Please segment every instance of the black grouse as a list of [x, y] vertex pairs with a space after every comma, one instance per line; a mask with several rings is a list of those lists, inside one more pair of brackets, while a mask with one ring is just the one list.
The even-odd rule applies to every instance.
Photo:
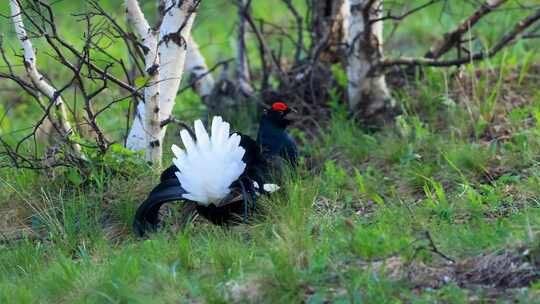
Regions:
[[134, 221], [134, 230], [140, 236], [157, 228], [159, 223], [159, 210], [163, 204], [175, 201], [184, 201], [195, 205], [198, 214], [219, 225], [243, 221], [247, 222], [247, 215], [255, 209], [256, 196], [278, 190], [278, 185], [268, 183], [274, 165], [272, 160], [277, 158], [286, 160], [295, 166], [297, 161], [297, 149], [292, 139], [284, 130], [291, 123], [286, 117], [291, 110], [284, 102], [277, 102], [261, 116], [257, 142], [248, 136], [235, 132], [229, 135], [229, 124], [222, 121], [221, 117], [214, 117], [212, 124], [212, 133], [210, 137], [199, 120], [195, 122], [195, 134], [184, 129], [181, 133], [186, 152], [173, 145], [173, 151], [176, 155], [175, 164], [163, 171], [160, 180], [160, 184], [155, 187], [138, 209]]
[[257, 141], [261, 148], [263, 155], [267, 158], [278, 156], [290, 162], [294, 168], [297, 164], [297, 149], [295, 144], [291, 137], [285, 130], [292, 121], [289, 120], [285, 117], [292, 111], [284, 102], [275, 102], [269, 110], [266, 110], [261, 119], [257, 139]]

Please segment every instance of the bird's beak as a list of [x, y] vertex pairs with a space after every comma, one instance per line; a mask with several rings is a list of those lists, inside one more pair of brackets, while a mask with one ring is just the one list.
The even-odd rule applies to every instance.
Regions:
[[298, 113], [299, 113], [296, 109], [290, 108], [286, 116], [288, 120], [293, 121], [297, 120], [299, 117]]
[[291, 114], [293, 115], [299, 112], [296, 109], [289, 107], [285, 112], [284, 114], [286, 115], [290, 115]]

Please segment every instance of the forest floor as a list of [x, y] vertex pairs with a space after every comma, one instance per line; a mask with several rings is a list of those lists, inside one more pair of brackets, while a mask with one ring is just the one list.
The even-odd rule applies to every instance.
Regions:
[[138, 239], [130, 232], [134, 211], [158, 179], [147, 167], [120, 151], [111, 153], [101, 166], [97, 164], [90, 180], [81, 181], [70, 170], [54, 175], [22, 170], [6, 170], [0, 173], [0, 303], [49, 302], [53, 303], [90, 302], [132, 303], [225, 302], [311, 303], [466, 302], [482, 303], [500, 301], [538, 303], [540, 298], [540, 93], [539, 67], [533, 65], [517, 68], [483, 70], [465, 69], [451, 76], [439, 70], [426, 69], [423, 79], [409, 83], [396, 92], [403, 111], [394, 124], [369, 134], [347, 118], [343, 109], [336, 105], [333, 118], [309, 136], [296, 127], [291, 131], [301, 144], [302, 163], [298, 172], [288, 180], [280, 192], [259, 202], [264, 210], [256, 215], [252, 224], [221, 229], [196, 218], [180, 231], [174, 225], [174, 211], [161, 231], [146, 239]]

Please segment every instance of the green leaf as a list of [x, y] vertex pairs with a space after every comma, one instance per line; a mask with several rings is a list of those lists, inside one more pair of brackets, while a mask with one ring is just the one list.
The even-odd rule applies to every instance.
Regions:
[[83, 181], [82, 177], [81, 176], [77, 170], [73, 168], [69, 168], [68, 171], [67, 175], [67, 179], [73, 184], [77, 186], [81, 185]]
[[345, 71], [340, 64], [335, 64], [331, 66], [332, 73], [334, 78], [338, 84], [340, 86], [346, 88], [348, 85], [348, 77]]
[[136, 78], [134, 82], [135, 86], [138, 88], [146, 86], [149, 80], [149, 77], [147, 76], [142, 76], [137, 78]]
[[355, 168], [355, 179], [357, 184], [359, 188], [360, 193], [364, 194], [368, 191], [366, 191], [365, 180], [364, 176], [361, 174], [357, 168]]
[[373, 194], [371, 197], [371, 198], [376, 204], [380, 206], [384, 206], [385, 204], [384, 200], [381, 196], [377, 194]]

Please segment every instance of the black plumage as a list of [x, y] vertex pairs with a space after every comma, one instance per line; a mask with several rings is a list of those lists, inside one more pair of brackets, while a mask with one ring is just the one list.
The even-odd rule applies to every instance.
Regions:
[[261, 146], [263, 156], [267, 159], [277, 156], [289, 161], [293, 166], [297, 166], [297, 149], [296, 145], [288, 133], [285, 131], [287, 127], [292, 122], [285, 117], [291, 112], [289, 107], [283, 103], [279, 102], [278, 103], [274, 103], [271, 109], [265, 111], [260, 121], [259, 129], [257, 139], [258, 144]]
[[[263, 189], [255, 189], [253, 182], [257, 183], [262, 188], [269, 178], [269, 173], [273, 171], [273, 163], [272, 159], [277, 158], [285, 159], [295, 166], [297, 161], [297, 151], [296, 146], [289, 135], [284, 130], [291, 122], [285, 118], [291, 110], [282, 102], [273, 104], [271, 109], [267, 110], [261, 118], [257, 141], [246, 135], [238, 133], [241, 137], [240, 145], [246, 151], [242, 159], [246, 164], [246, 168], [242, 175], [230, 186], [231, 193], [219, 203], [219, 207], [212, 203], [208, 206], [196, 205], [197, 212], [214, 224], [220, 225], [246, 221], [248, 214], [254, 210], [255, 195], [264, 193]], [[142, 203], [137, 211], [134, 221], [134, 231], [141, 236], [147, 232], [155, 230], [159, 223], [159, 210], [163, 204], [174, 201], [186, 200], [181, 196], [187, 192], [182, 187], [175, 174], [179, 170], [173, 165], [162, 172], [160, 179], [160, 184], [153, 189], [146, 201]], [[249, 206], [249, 200], [254, 204]]]

